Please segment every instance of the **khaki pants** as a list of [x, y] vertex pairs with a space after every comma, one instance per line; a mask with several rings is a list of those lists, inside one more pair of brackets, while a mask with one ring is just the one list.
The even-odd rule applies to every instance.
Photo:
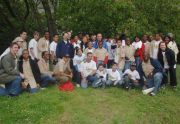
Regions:
[[58, 82], [59, 80], [59, 83], [64, 83], [68, 81], [72, 81], [71, 80], [69, 77], [65, 76], [57, 76], [55, 77]]

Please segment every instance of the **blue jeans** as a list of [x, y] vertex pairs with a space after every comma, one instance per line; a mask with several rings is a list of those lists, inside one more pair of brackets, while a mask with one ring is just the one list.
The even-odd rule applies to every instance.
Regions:
[[130, 69], [130, 68], [132, 61], [125, 61], [124, 71], [128, 69]]
[[47, 87], [49, 83], [55, 83], [56, 82], [55, 78], [48, 75], [41, 75], [42, 82], [40, 84], [41, 87]]
[[162, 73], [158, 72], [154, 74], [153, 77], [154, 78], [148, 79], [147, 80], [147, 84], [149, 88], [151, 87], [155, 87], [153, 91], [154, 94], [156, 94], [159, 89], [160, 88], [163, 77]]
[[85, 89], [86, 88], [88, 87], [88, 83], [89, 84], [93, 85], [98, 79], [97, 76], [93, 75], [90, 75], [86, 77], [87, 82], [84, 82], [84, 80], [81, 81], [81, 87]]
[[1, 87], [0, 88], [0, 96], [7, 95], [14, 95], [15, 96], [20, 94], [22, 90], [21, 87], [22, 78], [19, 76], [17, 76], [16, 79], [10, 82], [5, 84], [5, 88]]

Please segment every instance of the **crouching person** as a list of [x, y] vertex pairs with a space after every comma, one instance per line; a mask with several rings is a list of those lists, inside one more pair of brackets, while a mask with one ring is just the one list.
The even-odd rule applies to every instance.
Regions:
[[56, 80], [53, 76], [54, 76], [54, 73], [51, 71], [49, 71], [49, 52], [48, 51], [44, 51], [43, 53], [42, 51], [42, 57], [38, 62], [39, 70], [40, 68], [41, 77], [43, 81], [44, 82], [40, 84], [42, 88], [43, 87], [47, 87], [49, 84], [53, 84], [57, 81]]
[[163, 69], [159, 62], [156, 60], [152, 60], [150, 63], [150, 55], [148, 54], [144, 54], [144, 61], [142, 63], [142, 68], [144, 75], [144, 82], [145, 82], [142, 93], [145, 94], [151, 93], [149, 94], [153, 96], [155, 95], [156, 95], [156, 94], [159, 89], [160, 88], [163, 77]]
[[108, 79], [106, 83], [107, 86], [111, 86], [112, 85], [117, 86], [115, 85], [121, 84], [121, 80], [120, 82], [121, 78], [120, 74], [117, 69], [118, 67], [117, 68], [117, 63], [113, 63], [112, 65], [112, 69], [107, 69]]
[[40, 75], [40, 71], [36, 61], [31, 59], [30, 54], [29, 56], [29, 51], [26, 49], [24, 49], [22, 53], [22, 56], [20, 58], [19, 65], [19, 69], [22, 74], [23, 74], [23, 78], [22, 87], [23, 89], [29, 91], [30, 93], [34, 93], [38, 91], [39, 87], [39, 85], [42, 81]]
[[132, 61], [130, 69], [127, 69], [123, 74], [123, 85], [122, 86], [127, 89], [133, 88], [136, 87], [140, 87], [140, 82], [139, 84], [140, 77], [138, 71], [136, 69], [136, 64], [133, 62]]
[[94, 81], [98, 81], [97, 80], [96, 74], [95, 76], [97, 70], [96, 63], [96, 62], [92, 60], [93, 56], [91, 52], [89, 52], [88, 51], [86, 60], [81, 63], [80, 66], [80, 70], [82, 79], [81, 82], [81, 86], [82, 88], [86, 88], [88, 87], [88, 83], [91, 84], [93, 84]]
[[4, 87], [0, 86], [0, 96], [5, 95], [16, 96], [20, 94], [22, 90], [21, 89], [21, 85], [22, 77], [20, 76], [21, 74], [18, 70], [18, 60], [17, 55], [18, 51], [19, 47], [18, 49], [18, 44], [16, 43], [12, 43], [10, 46], [10, 52], [4, 56], [1, 60], [0, 65], [0, 82], [3, 83]]
[[97, 87], [101, 87], [105, 88], [106, 83], [107, 79], [107, 72], [103, 64], [99, 64], [98, 67], [98, 71], [97, 69], [96, 75], [98, 79], [98, 80], [93, 82], [92, 87], [97, 88]]

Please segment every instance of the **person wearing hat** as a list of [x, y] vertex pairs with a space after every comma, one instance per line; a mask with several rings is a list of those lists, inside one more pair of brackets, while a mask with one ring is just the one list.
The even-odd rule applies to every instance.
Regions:
[[61, 60], [60, 58], [60, 60], [56, 65], [54, 69], [54, 75], [56, 79], [57, 80], [61, 83], [64, 83], [71, 80], [73, 76], [72, 70], [70, 68], [70, 61], [69, 54], [65, 54]]
[[136, 66], [135, 62], [132, 62], [131, 65], [130, 69], [127, 69], [123, 74], [123, 79], [124, 83], [123, 84], [126, 89], [128, 89], [134, 87], [139, 87], [140, 85], [140, 81], [139, 83], [140, 77], [140, 76], [137, 70], [136, 71]]
[[[17, 43], [19, 47], [17, 55], [18, 57], [22, 55], [22, 53], [23, 47], [22, 49], [23, 45], [23, 39], [21, 37], [17, 37], [14, 41], [11, 42], [13, 43]], [[10, 47], [9, 47], [1, 54], [0, 59], [1, 61], [1, 58], [10, 52]]]

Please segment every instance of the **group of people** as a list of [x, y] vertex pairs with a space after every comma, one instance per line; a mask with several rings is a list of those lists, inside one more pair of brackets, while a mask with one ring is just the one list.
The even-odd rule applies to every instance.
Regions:
[[73, 82], [75, 83], [71, 88], [75, 85], [78, 87], [86, 88], [90, 86], [97, 88], [101, 87], [104, 88], [113, 86], [120, 87], [128, 90], [132, 88], [137, 88], [142, 89], [143, 94], [149, 94], [152, 96], [156, 95], [158, 91], [161, 87], [165, 87], [168, 83], [168, 76], [170, 76], [170, 86], [175, 90], [177, 85], [176, 72], [177, 55], [179, 52], [177, 45], [173, 38], [173, 34], [169, 33], [164, 36], [158, 33], [151, 36], [144, 34], [141, 38], [137, 36], [132, 40], [123, 34], [115, 38], [103, 37], [101, 33], [91, 35], [82, 33], [81, 32], [72, 37], [72, 31], [62, 33], [62, 40], [59, 41], [59, 34], [54, 34], [50, 43], [50, 34], [48, 31], [44, 32], [44, 36], [40, 39], [40, 32], [35, 31], [31, 40], [27, 42], [27, 31], [22, 31], [18, 37], [13, 40], [9, 48], [8, 47], [0, 57], [0, 95], [16, 96], [25, 91], [33, 93], [50, 85], [57, 84], [62, 85]]

